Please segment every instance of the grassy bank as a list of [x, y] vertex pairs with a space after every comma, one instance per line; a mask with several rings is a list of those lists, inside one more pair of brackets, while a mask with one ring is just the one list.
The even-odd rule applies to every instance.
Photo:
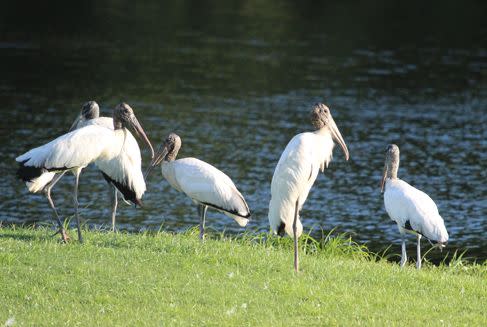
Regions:
[[300, 273], [295, 277], [292, 268], [292, 247], [289, 239], [267, 241], [260, 236], [235, 239], [210, 239], [201, 244], [194, 233], [119, 234], [85, 231], [85, 244], [71, 243], [63, 246], [47, 229], [3, 228], [0, 233], [0, 326], [8, 320], [19, 326], [28, 325], [133, 325], [274, 325], [296, 324], [369, 325], [487, 325], [487, 265], [464, 265], [460, 262], [452, 262], [452, 266], [427, 266], [417, 272], [412, 265], [402, 270], [396, 265], [383, 260], [376, 261], [362, 248], [356, 245], [347, 245], [344, 239], [333, 238], [324, 245], [310, 243], [307, 254], [302, 256]]

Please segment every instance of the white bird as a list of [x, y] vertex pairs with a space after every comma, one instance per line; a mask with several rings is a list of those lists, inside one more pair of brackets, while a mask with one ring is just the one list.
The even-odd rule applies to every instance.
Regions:
[[[106, 127], [113, 130], [113, 119], [108, 117], [99, 117], [99, 105], [94, 101], [89, 101], [83, 104], [80, 114], [70, 128], [69, 132], [92, 124]], [[26, 185], [31, 193], [36, 193], [41, 191], [45, 192], [49, 202], [53, 202], [50, 198], [50, 191], [54, 185], [62, 176], [66, 172], [62, 172], [60, 176], [56, 176], [56, 173], [52, 172], [46, 172], [41, 175], [26, 182]], [[55, 182], [51, 182], [54, 178]], [[55, 208], [52, 209], [56, 212]]]
[[294, 239], [294, 268], [297, 273], [299, 268], [298, 239], [302, 232], [303, 228], [299, 218], [299, 213], [320, 170], [323, 172], [331, 160], [335, 140], [340, 144], [347, 160], [349, 159], [349, 153], [346, 145], [331, 115], [329, 108], [321, 103], [315, 105], [311, 113], [311, 123], [315, 128], [315, 132], [307, 132], [299, 134], [292, 138], [282, 154], [274, 172], [271, 185], [271, 197], [268, 216], [271, 229], [274, 233], [281, 235], [285, 232]]
[[421, 266], [420, 239], [423, 236], [431, 241], [435, 241], [440, 249], [446, 246], [449, 237], [443, 219], [439, 214], [437, 207], [433, 200], [425, 193], [415, 188], [397, 177], [400, 152], [398, 146], [394, 144], [390, 144], [387, 148], [381, 190], [384, 194], [384, 202], [386, 210], [391, 219], [396, 222], [402, 239], [402, 252], [400, 265], [403, 267], [407, 260], [405, 240], [406, 231], [417, 235], [417, 261], [416, 266], [419, 270]]
[[[112, 130], [114, 129], [113, 118], [111, 117], [99, 117], [99, 108], [98, 104], [94, 101], [88, 101], [83, 105], [82, 110], [80, 114], [71, 126], [70, 131], [91, 125], [96, 125], [108, 128]], [[111, 204], [111, 213], [112, 231], [115, 231], [116, 215], [118, 203], [118, 190], [109, 180], [105, 178], [105, 179], [110, 186], [110, 192], [109, 192]]]
[[146, 178], [152, 168], [161, 163], [161, 168], [162, 174], [172, 187], [179, 191], [184, 193], [194, 201], [198, 206], [198, 212], [200, 216], [200, 232], [199, 237], [203, 240], [206, 212], [208, 207], [213, 208], [232, 218], [242, 227], [247, 225], [251, 212], [245, 200], [232, 181], [227, 175], [213, 166], [205, 162], [195, 158], [186, 158], [175, 160], [181, 145], [181, 140], [179, 136], [174, 133], [170, 133], [155, 156], [151, 164], [146, 173]]
[[[137, 134], [142, 137], [149, 146], [153, 157], [153, 149], [143, 129], [137, 120], [129, 104], [121, 103], [113, 110], [113, 118], [114, 130], [98, 125], [89, 125], [65, 134], [42, 146], [31, 150], [15, 159], [19, 164], [17, 175], [25, 182], [31, 182], [45, 173], [59, 173], [70, 171], [75, 175], [74, 202], [79, 241], [83, 242], [81, 232], [78, 211], [78, 202], [77, 197], [79, 178], [82, 169], [93, 162], [102, 172], [105, 178], [122, 193], [126, 201], [141, 205], [141, 198], [146, 189], [145, 182], [141, 170], [141, 159], [140, 150], [136, 141], [127, 128], [132, 127]], [[66, 234], [61, 223], [60, 230], [63, 239]]]
[[[55, 184], [62, 178], [66, 171], [57, 174], [54, 172], [45, 171], [40, 176], [29, 178], [31, 179], [26, 180], [26, 185], [30, 193], [37, 193], [42, 191], [45, 195], [53, 211], [60, 229], [59, 231], [63, 232], [62, 223], [58, 214], [57, 210], [51, 197], [51, 191]], [[70, 131], [92, 124], [103, 126], [113, 129], [113, 119], [108, 117], [99, 117], [99, 105], [94, 101], [89, 101], [83, 104], [80, 114], [71, 126], [69, 130]], [[63, 233], [62, 236], [62, 237], [65, 242], [68, 238], [67, 234]]]

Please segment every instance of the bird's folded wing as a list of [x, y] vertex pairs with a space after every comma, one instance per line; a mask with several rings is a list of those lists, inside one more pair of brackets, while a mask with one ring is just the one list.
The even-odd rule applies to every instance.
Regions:
[[43, 168], [47, 170], [61, 170], [70, 169], [74, 167], [83, 167], [94, 161], [112, 142], [113, 132], [106, 128], [98, 126], [88, 126], [63, 135], [48, 143], [39, 147], [35, 148], [16, 158], [16, 162], [21, 162], [25, 166]]
[[243, 216], [248, 216], [249, 210], [245, 200], [229, 177], [218, 169], [207, 163], [194, 158], [177, 159], [177, 164], [174, 171], [177, 182], [181, 190], [194, 200], [216, 207], [223, 210]]

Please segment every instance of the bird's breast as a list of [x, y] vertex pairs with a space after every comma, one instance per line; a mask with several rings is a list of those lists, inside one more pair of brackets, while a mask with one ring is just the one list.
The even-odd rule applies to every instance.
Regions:
[[161, 172], [163, 176], [171, 186], [180, 192], [183, 192], [177, 180], [177, 177], [175, 171], [174, 162], [170, 162], [166, 163], [161, 164]]
[[123, 149], [125, 141], [125, 136], [122, 130], [114, 130], [112, 136], [111, 134], [110, 140], [101, 152], [100, 155], [99, 159], [104, 160], [110, 160], [120, 155], [120, 154]]

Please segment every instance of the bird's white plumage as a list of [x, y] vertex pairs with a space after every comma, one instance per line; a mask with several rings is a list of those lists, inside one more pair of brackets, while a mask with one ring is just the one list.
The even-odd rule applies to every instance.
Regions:
[[89, 126], [67, 133], [44, 145], [33, 149], [22, 155], [16, 158], [16, 161], [21, 162], [25, 161], [24, 166], [41, 167], [46, 169], [55, 170], [57, 169], [62, 170], [77, 167], [83, 168], [100, 156], [102, 152], [109, 149], [108, 142], [114, 132], [96, 125]]
[[112, 136], [110, 150], [102, 153], [95, 162], [95, 165], [103, 172], [116, 181], [125, 185], [135, 192], [136, 198], [140, 199], [147, 189], [141, 168], [141, 156], [140, 149], [136, 140], [130, 132], [126, 129], [122, 129], [120, 130], [112, 131]]
[[407, 221], [413, 230], [433, 241], [441, 242], [443, 243], [448, 241], [448, 234], [443, 220], [439, 213], [436, 205], [432, 199], [425, 193], [417, 189], [400, 179], [389, 179], [386, 180], [384, 196], [384, 202], [386, 210], [392, 220], [396, 222], [401, 233], [406, 233], [405, 227]]
[[[53, 172], [44, 172], [42, 175], [30, 181], [26, 181], [26, 185], [30, 193], [36, 193], [43, 190], [52, 180], [56, 174]], [[84, 120], [79, 120], [73, 130], [79, 129], [91, 125], [95, 125], [107, 128], [113, 130], [114, 128], [113, 122], [113, 118], [109, 117], [99, 117], [94, 119]]]
[[194, 201], [198, 203], [205, 204], [219, 210], [236, 221], [241, 227], [247, 224], [250, 211], [243, 197], [229, 177], [225, 174], [213, 166], [205, 162], [195, 158], [184, 158], [172, 161], [161, 164], [161, 170], [163, 175], [172, 187], [179, 191], [184, 193]]
[[44, 172], [38, 177], [26, 182], [25, 183], [30, 193], [36, 193], [42, 191], [45, 187], [45, 186], [51, 182], [55, 175], [55, 173], [53, 172]]
[[145, 191], [145, 183], [142, 175], [140, 150], [137, 143], [131, 133], [125, 129], [114, 130], [94, 124], [69, 132], [42, 146], [35, 148], [16, 158], [16, 162], [24, 162], [24, 166], [36, 167], [54, 171], [61, 171], [66, 169], [83, 168], [93, 162], [107, 175], [114, 180], [127, 185], [134, 190], [139, 199]]
[[88, 126], [93, 125], [95, 125], [108, 128], [113, 130], [114, 129], [113, 118], [109, 117], [98, 117], [93, 119], [85, 120], [79, 120], [75, 128], [77, 129]]
[[[268, 217], [272, 231], [277, 232], [282, 221], [285, 225], [285, 230], [288, 235], [292, 236], [294, 232], [292, 228], [296, 201], [299, 197], [299, 204], [298, 211], [302, 207], [315, 180], [318, 174], [319, 170], [323, 171], [328, 165], [332, 158], [332, 153], [334, 145], [330, 132], [325, 129], [319, 131], [302, 133], [295, 136], [289, 143], [282, 154], [274, 172], [271, 185], [271, 197]], [[297, 228], [297, 237], [301, 235], [303, 228], [298, 215]]]

